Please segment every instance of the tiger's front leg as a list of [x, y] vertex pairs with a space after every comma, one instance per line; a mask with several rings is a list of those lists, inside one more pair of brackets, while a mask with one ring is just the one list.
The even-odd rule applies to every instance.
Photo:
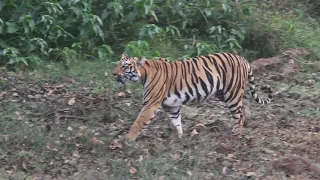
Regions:
[[159, 107], [160, 107], [160, 103], [155, 105], [154, 105], [151, 107], [143, 107], [143, 108], [139, 114], [133, 125], [132, 125], [129, 133], [127, 137], [129, 138], [127, 139], [134, 141], [140, 133], [144, 127], [146, 127], [154, 118]]

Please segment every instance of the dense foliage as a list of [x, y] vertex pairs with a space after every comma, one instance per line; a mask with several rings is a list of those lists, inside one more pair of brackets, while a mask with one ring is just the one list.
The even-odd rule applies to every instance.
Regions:
[[[175, 58], [181, 55], [193, 56], [209, 52], [226, 51], [237, 52], [243, 48], [250, 50], [257, 51], [260, 57], [278, 52], [274, 50], [281, 46], [280, 36], [272, 29], [264, 31], [267, 26], [262, 24], [261, 26], [252, 26], [261, 18], [269, 19], [260, 15], [259, 12], [265, 8], [273, 8], [270, 4], [252, 0], [233, 1], [229, 0], [204, 0], [200, 1], [194, 0], [113, 0], [58, 0], [31, 0], [25, 1], [3, 0], [0, 3], [0, 66], [7, 66], [22, 70], [27, 66], [34, 68], [47, 60], [56, 60], [64, 62], [67, 68], [79, 59], [117, 59], [118, 55], [124, 51], [132, 55], [139, 56], [144, 55], [150, 57], [168, 55]], [[165, 54], [173, 48], [178, 48], [175, 52]], [[319, 5], [318, 1], [313, 1], [314, 5]], [[305, 6], [315, 11], [313, 6]], [[267, 41], [268, 37], [276, 42]], [[286, 2], [295, 2], [300, 0], [291, 0]], [[271, 43], [270, 47], [265, 47], [267, 43]], [[266, 49], [265, 53], [260, 52]], [[176, 52], [185, 52], [180, 54]]]

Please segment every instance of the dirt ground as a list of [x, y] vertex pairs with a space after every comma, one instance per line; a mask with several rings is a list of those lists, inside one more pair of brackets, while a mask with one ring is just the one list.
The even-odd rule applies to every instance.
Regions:
[[[107, 86], [104, 94], [94, 94], [92, 87], [77, 83], [75, 79], [65, 78], [55, 81], [43, 80], [35, 81], [23, 75], [19, 76], [2, 71], [0, 73], [0, 179], [137, 179], [154, 179], [158, 180], [177, 179], [299, 179], [320, 179], [320, 72], [316, 69], [301, 70], [290, 77], [279, 76], [278, 68], [272, 68], [256, 74], [259, 84], [265, 83], [272, 86], [276, 92], [272, 103], [265, 106], [257, 105], [252, 99], [250, 108], [251, 116], [244, 132], [245, 136], [240, 139], [230, 135], [231, 129], [234, 122], [224, 104], [212, 98], [200, 105], [183, 107], [183, 124], [184, 134], [182, 139], [176, 139], [175, 132], [163, 112], [158, 113], [157, 117], [139, 137], [135, 142], [124, 141], [123, 139], [141, 108], [142, 89], [111, 92]], [[262, 91], [257, 91], [260, 96], [267, 97]]]

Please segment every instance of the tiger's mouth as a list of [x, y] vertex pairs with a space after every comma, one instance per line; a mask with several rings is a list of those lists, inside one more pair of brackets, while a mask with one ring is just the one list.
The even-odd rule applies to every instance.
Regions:
[[115, 76], [116, 82], [122, 85], [125, 84], [125, 81], [123, 77], [116, 75]]
[[117, 83], [122, 84], [124, 84], [128, 82], [135, 82], [139, 81], [139, 78], [133, 74], [131, 73], [126, 73], [122, 76], [116, 75], [115, 76]]

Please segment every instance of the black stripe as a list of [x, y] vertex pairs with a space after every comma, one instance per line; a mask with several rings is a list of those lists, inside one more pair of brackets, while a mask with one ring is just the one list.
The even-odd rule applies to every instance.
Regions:
[[190, 99], [190, 97], [188, 93], [186, 92], [185, 91], [185, 96], [186, 98], [184, 102], [183, 100], [183, 104], [186, 104]]
[[174, 94], [176, 94], [180, 100], [181, 96], [179, 92], [178, 90], [177, 92], [177, 87], [175, 87], [174, 92]]
[[195, 88], [196, 94], [196, 98], [198, 102], [201, 97], [201, 95], [198, 91], [198, 88], [196, 83], [195, 83], [193, 78], [191, 78], [193, 85]]
[[171, 112], [168, 114], [175, 115], [179, 115], [180, 111], [180, 109], [178, 109], [177, 112]]
[[[179, 114], [174, 116], [168, 116], [171, 118], [176, 119], [181, 115]], [[171, 115], [170, 112], [169, 114]]]
[[229, 111], [233, 114], [238, 114], [240, 109], [241, 109], [241, 106], [237, 107], [237, 109], [232, 111]]
[[185, 63], [183, 62], [181, 62], [182, 74], [183, 79], [187, 79], [185, 78], [186, 76], [186, 70]]
[[235, 84], [232, 89], [231, 93], [228, 99], [226, 99], [226, 102], [229, 102], [230, 98], [232, 101], [238, 94], [241, 87], [241, 77], [242, 77], [239, 69], [240, 69], [238, 65], [237, 69], [237, 73], [238, 71], [237, 75], [233, 74], [233, 76], [236, 76]]
[[233, 108], [237, 106], [238, 106], [239, 102], [243, 100], [240, 98], [239, 98], [237, 102], [228, 106], [228, 108]]
[[208, 70], [204, 69], [206, 76], [206, 77], [208, 80], [210, 84], [212, 89], [211, 88], [211, 93], [214, 87], [214, 82], [213, 78], [212, 73], [211, 74]]
[[220, 81], [219, 76], [217, 79], [217, 83], [216, 90], [220, 90]]
[[234, 65], [232, 62], [231, 67], [231, 72], [229, 72], [227, 73], [231, 73], [231, 78], [229, 82], [229, 84], [226, 90], [225, 91], [225, 92], [229, 92], [231, 89], [233, 84], [234, 78], [235, 74], [234, 76], [235, 72]]
[[193, 97], [193, 90], [190, 86], [187, 80], [186, 79], [186, 84], [189, 92]]
[[202, 88], [205, 92], [205, 94], [206, 94], [204, 99], [207, 98], [207, 97], [209, 94], [207, 86], [205, 82], [200, 78], [198, 79], [200, 79], [200, 83]]
[[144, 71], [144, 75], [142, 79], [142, 85], [144, 86], [146, 82], [147, 78], [147, 72], [145, 68], [143, 66], [142, 68]]
[[220, 61], [221, 65], [222, 63], [223, 68], [220, 68], [226, 73], [227, 70], [225, 62], [222, 57], [218, 54], [213, 54], [217, 56]]
[[192, 58], [192, 60], [196, 66], [198, 70], [199, 72], [200, 70], [198, 66], [198, 58]]

